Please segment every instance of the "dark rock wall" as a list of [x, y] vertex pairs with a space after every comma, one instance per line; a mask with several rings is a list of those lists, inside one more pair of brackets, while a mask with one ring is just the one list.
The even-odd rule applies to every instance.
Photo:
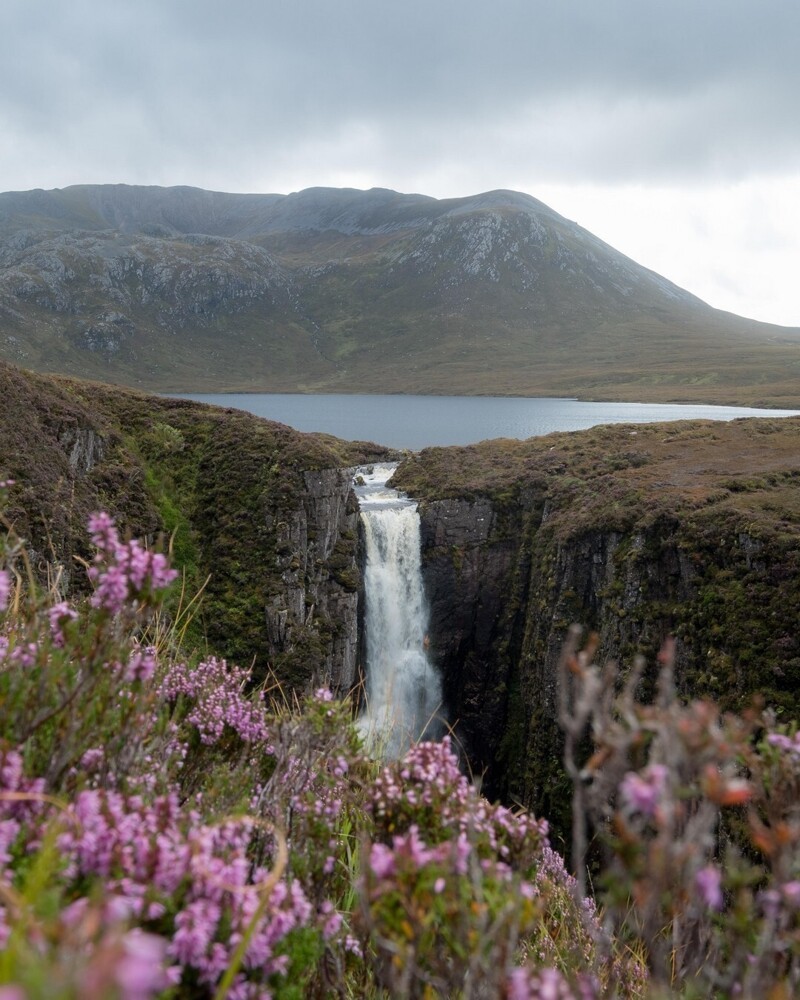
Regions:
[[305, 488], [298, 507], [278, 520], [268, 515], [276, 533], [276, 561], [283, 589], [271, 598], [266, 610], [267, 634], [272, 657], [279, 657], [290, 649], [301, 634], [311, 630], [322, 643], [320, 680], [329, 682], [340, 692], [347, 692], [355, 684], [358, 640], [358, 586], [360, 578], [358, 544], [358, 506], [352, 487], [352, 469], [332, 469], [303, 473]]
[[430, 655], [443, 676], [444, 710], [479, 771], [496, 757], [508, 714], [508, 688], [514, 603], [513, 596], [520, 555], [518, 540], [512, 533], [500, 530], [497, 516], [489, 500], [468, 501], [455, 499], [434, 502], [421, 508], [422, 549], [425, 583], [430, 610]]
[[798, 683], [791, 667], [778, 665], [779, 648], [792, 642], [795, 596], [769, 582], [776, 577], [788, 579], [798, 553], [740, 531], [733, 536], [723, 519], [696, 521], [661, 516], [627, 530], [598, 526], [569, 533], [553, 530], [551, 511], [532, 494], [511, 510], [493, 507], [491, 501], [440, 500], [422, 504], [423, 568], [431, 609], [431, 652], [443, 675], [448, 711], [475, 773], [483, 773], [486, 792], [528, 805], [558, 822], [567, 815], [570, 791], [561, 769], [561, 741], [556, 721], [558, 662], [570, 625], [577, 622], [599, 637], [598, 660], [614, 659], [626, 669], [638, 653], [650, 664], [643, 681], [645, 697], [653, 680], [656, 655], [667, 636], [676, 637], [676, 679], [687, 695], [713, 695], [728, 708], [744, 708], [755, 694], [761, 694], [781, 712], [797, 714]]

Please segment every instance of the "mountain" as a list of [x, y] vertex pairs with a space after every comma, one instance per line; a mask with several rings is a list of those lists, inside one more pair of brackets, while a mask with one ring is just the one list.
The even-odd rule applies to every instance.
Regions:
[[0, 357], [37, 370], [66, 373], [161, 390], [214, 390], [543, 394], [604, 398], [800, 405], [800, 331], [758, 323], [718, 311], [651, 271], [645, 269], [530, 196], [505, 190], [446, 200], [389, 191], [314, 188], [289, 195], [227, 194], [196, 189], [81, 185], [58, 190], [0, 193]]

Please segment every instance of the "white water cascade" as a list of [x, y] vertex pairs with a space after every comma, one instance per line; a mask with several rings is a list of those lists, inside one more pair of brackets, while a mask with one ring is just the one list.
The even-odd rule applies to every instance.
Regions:
[[365, 587], [366, 707], [359, 721], [359, 728], [376, 751], [388, 758], [399, 758], [413, 742], [421, 738], [436, 738], [441, 732], [441, 687], [439, 678], [427, 655], [428, 616], [422, 582], [420, 556], [420, 521], [416, 503], [385, 485], [397, 465], [381, 464], [358, 469], [354, 481], [359, 502], [366, 549]]

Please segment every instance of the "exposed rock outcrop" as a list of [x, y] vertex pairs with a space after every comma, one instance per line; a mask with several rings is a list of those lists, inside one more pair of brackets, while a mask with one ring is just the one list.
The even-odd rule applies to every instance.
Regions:
[[[303, 473], [305, 488], [299, 507], [275, 523], [277, 560], [284, 586], [283, 592], [273, 596], [266, 608], [267, 634], [273, 657], [288, 653], [302, 635], [307, 640], [309, 632], [323, 642], [322, 677], [338, 691], [346, 692], [355, 684], [358, 637], [358, 593], [359, 573], [357, 543], [358, 508], [352, 489], [352, 469], [330, 469]], [[276, 520], [269, 514], [268, 521]]]
[[480, 768], [495, 758], [506, 723], [508, 692], [505, 676], [509, 670], [500, 653], [507, 643], [509, 596], [518, 556], [518, 540], [497, 530], [498, 517], [488, 499], [472, 502], [455, 499], [430, 503], [421, 508], [421, 529], [425, 585], [430, 607], [430, 655], [442, 674], [446, 707], [449, 717], [458, 723], [473, 760]]
[[619, 399], [796, 405], [800, 333], [722, 313], [628, 258], [534, 198], [504, 190], [445, 200], [384, 190], [312, 189], [287, 195], [228, 194], [181, 187], [86, 185], [56, 191], [0, 192], [0, 356], [32, 368], [169, 391], [231, 390], [566, 395]]

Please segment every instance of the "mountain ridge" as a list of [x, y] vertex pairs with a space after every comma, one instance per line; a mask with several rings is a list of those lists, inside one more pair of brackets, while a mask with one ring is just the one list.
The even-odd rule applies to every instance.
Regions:
[[383, 189], [310, 188], [287, 195], [213, 192], [187, 186], [168, 188], [118, 184], [0, 193], [0, 357], [33, 368], [164, 390], [218, 390], [560, 395], [605, 398], [800, 405], [800, 329], [771, 326], [716, 310], [682, 288], [637, 263], [530, 195], [500, 189], [462, 198], [439, 199]]

